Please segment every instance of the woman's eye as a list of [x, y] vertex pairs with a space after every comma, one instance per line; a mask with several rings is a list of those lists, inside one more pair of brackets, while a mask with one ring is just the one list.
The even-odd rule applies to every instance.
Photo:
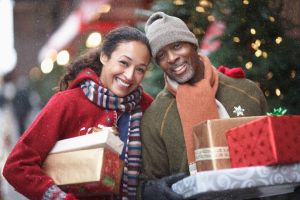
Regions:
[[127, 66], [129, 66], [128, 62], [124, 61], [119, 61], [122, 65]]

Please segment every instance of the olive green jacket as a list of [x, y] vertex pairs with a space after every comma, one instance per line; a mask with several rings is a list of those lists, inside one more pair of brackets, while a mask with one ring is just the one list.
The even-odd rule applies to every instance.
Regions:
[[[140, 176], [139, 193], [141, 190], [142, 181], [149, 179], [155, 179], [181, 172], [188, 172], [187, 158], [183, 132], [180, 119], [176, 104], [176, 98], [165, 89], [160, 92], [150, 107], [146, 111], [143, 116], [141, 127], [142, 141], [142, 155], [143, 165], [142, 172]], [[241, 116], [255, 116], [267, 114], [267, 102], [262, 92], [255, 83], [245, 78], [231, 78], [219, 72], [219, 85], [216, 96], [216, 99], [220, 101], [226, 109], [230, 117], [237, 117], [237, 113], [233, 111], [240, 107], [240, 108], [244, 109]], [[188, 93], [185, 98], [189, 98]]]

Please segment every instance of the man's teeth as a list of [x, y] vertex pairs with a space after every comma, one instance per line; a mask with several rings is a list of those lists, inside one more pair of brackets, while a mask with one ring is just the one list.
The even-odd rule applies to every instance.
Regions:
[[125, 87], [129, 87], [130, 84], [126, 83], [120, 79], [118, 77], [117, 79], [118, 83]]

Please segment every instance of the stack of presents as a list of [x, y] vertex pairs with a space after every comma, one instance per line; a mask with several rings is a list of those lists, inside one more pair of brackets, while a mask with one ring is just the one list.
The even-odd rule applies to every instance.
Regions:
[[63, 191], [72, 193], [78, 197], [86, 197], [100, 195], [110, 195], [119, 194], [120, 183], [124, 164], [120, 157], [124, 144], [119, 138], [115, 129], [108, 127], [95, 127], [92, 133], [72, 138], [61, 140], [57, 142], [47, 157], [43, 165], [43, 169]]
[[197, 173], [186, 178], [172, 185], [173, 190], [187, 198], [212, 199], [243, 199], [276, 195], [286, 193], [293, 192], [294, 188], [300, 185], [300, 116], [294, 115], [284, 116], [264, 116], [209, 120], [196, 125], [193, 130], [195, 142], [195, 155], [196, 159]]

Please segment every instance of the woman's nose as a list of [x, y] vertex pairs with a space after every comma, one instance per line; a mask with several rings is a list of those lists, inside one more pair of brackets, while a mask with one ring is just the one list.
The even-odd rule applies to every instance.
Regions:
[[133, 78], [135, 69], [134, 66], [129, 66], [131, 67], [126, 68], [124, 72], [124, 74], [127, 80], [131, 81]]

